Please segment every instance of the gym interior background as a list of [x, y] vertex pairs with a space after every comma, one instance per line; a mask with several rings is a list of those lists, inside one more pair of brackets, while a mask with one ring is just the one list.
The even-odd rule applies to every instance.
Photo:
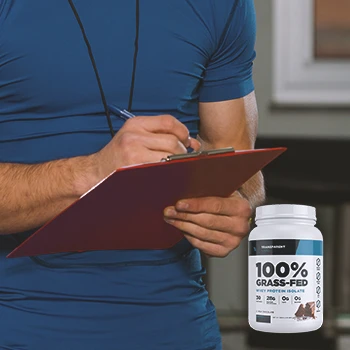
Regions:
[[325, 245], [324, 258], [325, 263], [324, 324], [319, 331], [296, 335], [278, 335], [261, 333], [250, 330], [247, 321], [247, 240], [226, 259], [210, 259], [205, 261], [208, 270], [207, 283], [210, 295], [217, 308], [223, 336], [224, 350], [243, 350], [284, 349], [307, 350], [350, 350], [350, 255], [347, 250], [350, 246], [350, 172], [347, 165], [350, 152], [350, 0], [256, 0], [257, 22], [257, 56], [254, 69], [259, 115], [259, 132], [256, 148], [279, 146], [288, 146], [287, 152], [264, 169], [269, 204], [280, 203], [309, 204], [317, 207], [317, 227], [323, 232]]

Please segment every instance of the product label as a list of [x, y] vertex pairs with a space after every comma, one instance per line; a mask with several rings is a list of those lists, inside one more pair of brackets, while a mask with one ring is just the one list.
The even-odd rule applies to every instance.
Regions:
[[313, 321], [322, 316], [323, 312], [323, 242], [314, 240], [284, 240], [275, 239], [271, 240], [249, 241], [249, 314], [250, 318], [262, 323], [287, 323]]

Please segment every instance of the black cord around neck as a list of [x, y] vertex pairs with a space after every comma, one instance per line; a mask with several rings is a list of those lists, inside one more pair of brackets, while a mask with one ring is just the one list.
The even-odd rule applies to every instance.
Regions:
[[[85, 42], [92, 65], [94, 70], [100, 93], [101, 98], [103, 105], [109, 128], [112, 139], [115, 134], [112, 123], [106, 99], [105, 95], [94, 57], [91, 46], [88, 39], [82, 22], [75, 6], [72, 0], [68, 0], [70, 6], [73, 12], [78, 23]], [[128, 109], [131, 113], [133, 102], [136, 73], [137, 62], [139, 43], [140, 11], [140, 7], [139, 0], [136, 0], [136, 14], [135, 12], [136, 19], [135, 23], [136, 25], [135, 32], [134, 49], [133, 64], [131, 81], [129, 94]]]
[[73, 12], [78, 23], [86, 45], [89, 55], [95, 74], [99, 89], [102, 102], [104, 107], [105, 115], [106, 115], [109, 128], [111, 136], [113, 138], [115, 134], [112, 123], [106, 100], [105, 94], [103, 89], [101, 81], [96, 64], [91, 47], [91, 46], [88, 39], [86, 35], [85, 29], [80, 18], [80, 17], [72, 0], [68, 0], [70, 6]]
[[[67, 0], [70, 6], [78, 23], [86, 45], [91, 63], [95, 74], [99, 89], [101, 98], [103, 105], [109, 128], [112, 139], [115, 135], [104, 91], [93, 54], [92, 49], [86, 34], [85, 29], [75, 6], [72, 0]], [[134, 44], [135, 47], [133, 61], [133, 66], [131, 82], [128, 107], [128, 110], [131, 111], [133, 101], [134, 91], [136, 72], [138, 49], [139, 33], [139, 0], [136, 0], [136, 32]], [[43, 266], [52, 268], [55, 267], [53, 264], [48, 263], [42, 259], [33, 255], [32, 257], [29, 257], [32, 261], [39, 264]], [[25, 241], [18, 235], [10, 235], [17, 244], [19, 245]]]
[[139, 0], [136, 0], [136, 26], [135, 30], [136, 30], [134, 45], [134, 54], [133, 63], [132, 76], [130, 90], [129, 96], [128, 111], [130, 111], [131, 113], [133, 100], [134, 93], [135, 79], [136, 75], [137, 59], [138, 53], [139, 33], [140, 15], [139, 4]]

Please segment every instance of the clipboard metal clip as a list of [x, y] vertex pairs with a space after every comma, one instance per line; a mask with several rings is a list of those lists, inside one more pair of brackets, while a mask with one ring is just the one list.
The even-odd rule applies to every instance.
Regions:
[[168, 162], [174, 160], [180, 160], [184, 159], [193, 158], [211, 155], [223, 154], [228, 153], [235, 152], [234, 148], [232, 147], [227, 147], [225, 148], [216, 149], [210, 150], [205, 150], [197, 152], [187, 153], [183, 154], [173, 155], [161, 159], [162, 162]]

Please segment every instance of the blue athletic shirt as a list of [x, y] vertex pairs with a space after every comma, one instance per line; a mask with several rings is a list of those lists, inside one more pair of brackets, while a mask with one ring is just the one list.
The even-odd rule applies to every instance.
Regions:
[[[221, 349], [220, 334], [215, 311], [201, 278], [205, 272], [201, 265], [199, 252], [184, 239], [172, 249], [140, 251], [104, 251], [47, 255], [36, 261], [29, 258], [6, 259], [6, 255], [17, 246], [14, 237], [26, 238], [34, 231], [0, 236], [0, 349], [13, 350], [115, 350], [198, 350]], [[79, 26], [67, 0], [32, 0], [28, 1], [0, 0], [0, 162], [33, 164], [94, 153], [104, 147], [111, 139], [96, 79]], [[137, 115], [171, 114], [187, 126], [194, 137], [198, 133], [198, 103], [228, 100], [242, 97], [253, 91], [252, 65], [255, 55], [255, 17], [253, 0], [140, 0], [139, 43], [132, 112]], [[133, 64], [135, 31], [135, 0], [74, 0], [91, 45], [108, 103], [127, 108]], [[122, 127], [124, 121], [112, 116], [113, 127], [116, 132]], [[116, 234], [123, 234], [116, 223]], [[116, 211], [120, 204], [116, 193]]]

